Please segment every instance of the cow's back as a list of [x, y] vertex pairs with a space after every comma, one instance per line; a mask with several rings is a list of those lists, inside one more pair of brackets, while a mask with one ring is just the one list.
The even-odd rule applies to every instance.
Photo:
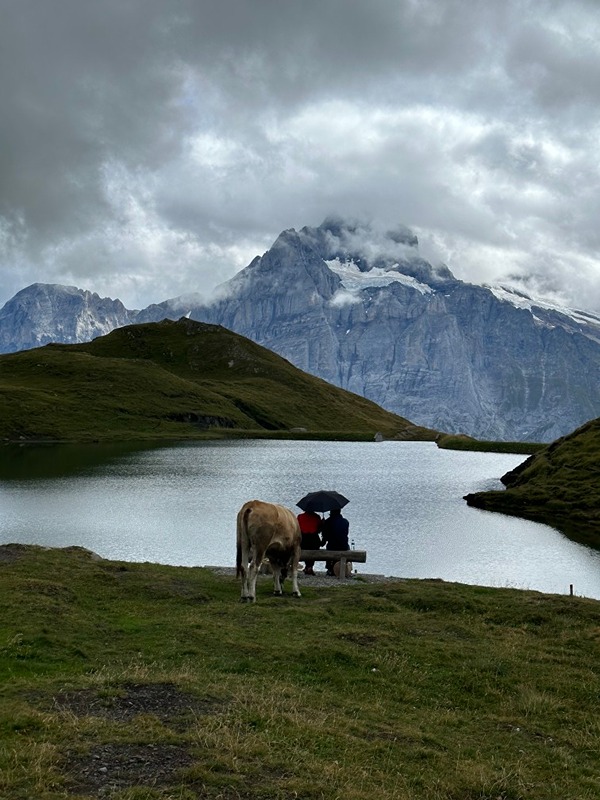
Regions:
[[291, 510], [279, 504], [269, 503], [258, 500], [254, 500], [245, 503], [240, 512], [245, 522], [246, 529], [250, 540], [268, 546], [279, 542], [282, 546], [292, 547], [296, 540], [300, 541], [301, 536], [297, 519]]
[[245, 503], [238, 513], [238, 535], [242, 530], [251, 542], [266, 547], [272, 544], [279, 544], [283, 547], [292, 547], [302, 539], [297, 518], [291, 510], [279, 504], [265, 502], [258, 500], [252, 500]]

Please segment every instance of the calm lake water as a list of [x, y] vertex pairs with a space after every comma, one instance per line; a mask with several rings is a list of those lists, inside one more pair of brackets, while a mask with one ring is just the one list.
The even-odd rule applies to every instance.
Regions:
[[235, 560], [235, 516], [244, 501], [255, 498], [284, 504], [299, 512], [294, 503], [307, 492], [323, 488], [337, 489], [351, 500], [345, 511], [356, 548], [368, 550], [368, 563], [357, 566], [359, 571], [404, 577], [437, 578], [464, 583], [566, 593], [572, 583], [576, 594], [600, 599], [600, 552], [572, 541], [548, 526], [469, 508], [461, 497], [471, 491], [502, 488], [498, 477], [524, 460], [524, 456], [439, 450], [433, 443], [374, 443], [280, 442], [255, 440], [177, 444], [143, 449], [132, 445], [3, 448], [0, 452], [0, 543], [16, 542], [55, 546], [81, 545], [109, 559], [156, 562], [177, 565], [233, 565]]

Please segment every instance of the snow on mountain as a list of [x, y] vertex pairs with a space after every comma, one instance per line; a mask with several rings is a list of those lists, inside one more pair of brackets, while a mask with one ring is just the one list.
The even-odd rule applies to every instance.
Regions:
[[[543, 324], [551, 324], [546, 320], [536, 315], [536, 309], [541, 309], [545, 311], [554, 312], [562, 317], [582, 326], [585, 335], [589, 336], [595, 327], [600, 339], [600, 317], [591, 313], [563, 306], [551, 301], [540, 298], [534, 298], [523, 292], [509, 286], [484, 284], [484, 288], [489, 289], [500, 301], [509, 303], [515, 307], [529, 311], [537, 321]], [[586, 329], [591, 326], [591, 331]]]
[[340, 277], [342, 287], [350, 293], [355, 293], [366, 289], [387, 286], [395, 282], [401, 283], [417, 290], [424, 294], [433, 292], [432, 288], [427, 284], [419, 281], [413, 277], [402, 273], [397, 263], [390, 267], [373, 267], [367, 271], [361, 271], [358, 265], [352, 260], [341, 262], [339, 258], [325, 261], [329, 269]]

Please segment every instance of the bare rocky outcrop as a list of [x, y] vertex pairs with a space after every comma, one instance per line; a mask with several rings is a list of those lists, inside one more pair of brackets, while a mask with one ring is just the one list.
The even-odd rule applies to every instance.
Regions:
[[39, 347], [51, 342], [76, 343], [87, 341], [110, 332], [114, 328], [128, 325], [135, 321], [137, 312], [128, 310], [120, 301], [101, 297], [97, 294], [71, 286], [36, 283], [20, 291], [0, 309], [0, 352], [4, 353]]

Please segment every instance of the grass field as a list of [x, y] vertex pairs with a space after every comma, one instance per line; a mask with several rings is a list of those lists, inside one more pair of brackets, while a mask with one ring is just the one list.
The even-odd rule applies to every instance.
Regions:
[[304, 590], [302, 599], [272, 597], [269, 578], [260, 581], [257, 605], [239, 604], [239, 583], [203, 569], [96, 561], [85, 551], [9, 546], [0, 548], [0, 797], [6, 800], [53, 800], [90, 797], [136, 800], [245, 799], [368, 800], [592, 800], [600, 796], [600, 719], [597, 712], [599, 692], [600, 603], [580, 598], [414, 580]]
[[329, 439], [373, 439], [376, 433], [410, 439], [433, 439], [436, 432], [417, 426], [364, 398], [341, 389], [296, 368], [290, 362], [247, 339], [221, 327], [185, 320], [122, 327], [89, 343], [77, 345], [56, 345], [0, 356], [0, 441], [93, 441], [278, 436]]

